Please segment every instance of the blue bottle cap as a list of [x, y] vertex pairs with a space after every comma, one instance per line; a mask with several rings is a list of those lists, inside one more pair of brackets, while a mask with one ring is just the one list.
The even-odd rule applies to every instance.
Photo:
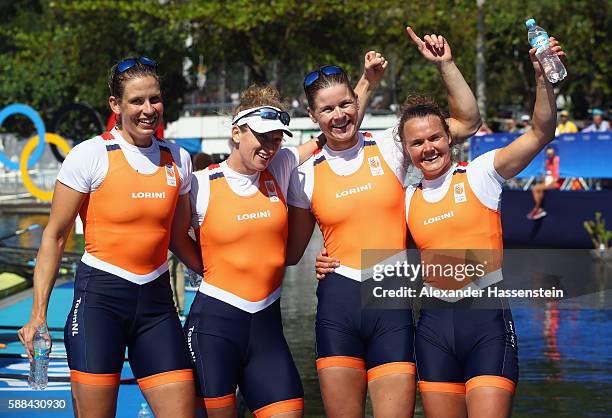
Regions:
[[525, 22], [526, 27], [529, 28], [536, 25], [536, 23], [535, 19], [531, 18]]

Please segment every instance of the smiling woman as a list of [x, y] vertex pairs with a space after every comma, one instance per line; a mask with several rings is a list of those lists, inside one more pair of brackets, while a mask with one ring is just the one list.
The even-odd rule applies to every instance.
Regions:
[[[437, 257], [452, 249], [458, 265], [467, 261], [486, 264], [486, 274], [471, 282], [477, 290], [492, 289], [492, 285], [502, 280], [501, 260], [503, 248], [501, 214], [502, 187], [505, 181], [522, 171], [554, 136], [556, 121], [556, 110], [553, 87], [544, 76], [543, 68], [537, 60], [534, 47], [529, 53], [536, 76], [536, 98], [533, 115], [533, 128], [502, 148], [483, 154], [469, 163], [452, 164], [450, 149], [455, 139], [450, 133], [438, 106], [430, 99], [419, 95], [410, 97], [404, 105], [398, 129], [402, 144], [415, 167], [422, 171], [424, 178], [418, 185], [411, 185], [406, 191], [406, 218], [410, 233], [423, 258]], [[497, 293], [485, 300], [469, 293], [456, 299], [445, 299], [444, 294], [433, 294], [433, 298], [423, 299], [415, 337], [415, 349], [420, 390], [426, 415], [430, 418], [469, 417], [505, 418], [510, 417], [515, 389], [518, 381], [518, 352], [514, 321], [505, 296]], [[449, 290], [449, 282], [424, 277], [427, 284], [436, 290]], [[563, 58], [564, 54], [555, 38], [550, 38], [552, 50]]]
[[[327, 143], [322, 150], [293, 172], [289, 194], [289, 218], [290, 230], [287, 257], [290, 263], [297, 263], [310, 239], [316, 220], [323, 234], [326, 251], [334, 262], [335, 271], [330, 267], [324, 280], [320, 280], [317, 291], [316, 341], [317, 369], [327, 417], [364, 417], [365, 392], [369, 390], [375, 417], [409, 417], [413, 415], [415, 397], [414, 328], [411, 309], [364, 309], [362, 299], [372, 266], [362, 260], [362, 250], [406, 248], [406, 230], [403, 182], [406, 171], [406, 160], [394, 137], [393, 129], [373, 134], [358, 132], [359, 97], [351, 88], [346, 75], [338, 66], [329, 65], [309, 73], [304, 80], [304, 88], [309, 104], [309, 114], [327, 137]], [[451, 115], [447, 126], [443, 118], [437, 124], [460, 141], [471, 135], [478, 129], [480, 121], [475, 99], [452, 59], [451, 49], [441, 36], [427, 35], [424, 42], [408, 27], [407, 32], [424, 57], [437, 65], [448, 92]], [[440, 165], [441, 161], [427, 144], [427, 164]], [[384, 58], [374, 69], [374, 78], [380, 79], [386, 65]], [[429, 142], [437, 139], [428, 133], [419, 140]]]
[[203, 280], [190, 311], [186, 327], [191, 342], [192, 358], [195, 366], [198, 397], [202, 398], [208, 417], [235, 417], [235, 390], [239, 386], [251, 411], [258, 417], [270, 417], [280, 414], [288, 418], [301, 417], [303, 408], [303, 391], [300, 379], [283, 333], [280, 311], [280, 288], [284, 270], [287, 233], [287, 209], [285, 201], [291, 171], [318, 148], [314, 139], [297, 148], [281, 148], [284, 134], [293, 136], [288, 127], [290, 119], [276, 90], [269, 86], [252, 86], [242, 94], [240, 103], [234, 111], [231, 133], [232, 152], [226, 162], [213, 165], [194, 174], [191, 196], [194, 228], [200, 245], [204, 269]]
[[[437, 177], [451, 165], [451, 155], [449, 151], [453, 144], [449, 127], [438, 104], [426, 95], [415, 94], [408, 97], [403, 106], [399, 126], [406, 127], [405, 129], [399, 129], [398, 133], [413, 164], [420, 167], [425, 178], [429, 179]], [[411, 132], [410, 137], [406, 137], [406, 132]]]
[[185, 239], [189, 223], [189, 195], [191, 176], [191, 161], [186, 151], [153, 135], [164, 112], [156, 62], [146, 57], [126, 58], [111, 68], [109, 79], [109, 105], [116, 116], [117, 126], [110, 131], [78, 144], [68, 153], [57, 178], [49, 222], [43, 234], [34, 274], [34, 301], [30, 320], [18, 333], [30, 356], [33, 350], [32, 339], [37, 326], [46, 326], [49, 298], [66, 240], [78, 212], [84, 223], [85, 251], [76, 273], [74, 302], [66, 323], [65, 341], [76, 416], [115, 417], [119, 380], [127, 347], [131, 368], [145, 397], [158, 417], [182, 416], [189, 417], [194, 415], [194, 383], [188, 352], [172, 297], [166, 259], [168, 246], [193, 270], [201, 270], [200, 257], [184, 258], [195, 251], [195, 242]]

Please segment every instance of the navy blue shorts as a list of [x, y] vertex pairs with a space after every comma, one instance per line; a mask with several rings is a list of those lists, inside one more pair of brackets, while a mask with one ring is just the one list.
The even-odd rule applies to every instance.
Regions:
[[505, 300], [499, 300], [500, 309], [485, 309], [470, 307], [474, 299], [465, 299], [455, 303], [437, 302], [435, 308], [422, 308], [417, 328], [415, 345], [419, 386], [421, 392], [431, 391], [436, 392], [465, 393], [474, 388], [484, 386], [501, 388], [513, 393], [518, 379], [518, 350], [514, 324], [511, 313]]
[[415, 374], [414, 355], [414, 321], [411, 309], [383, 309], [363, 308], [362, 299], [365, 284], [335, 273], [329, 273], [318, 283], [317, 294], [318, 300], [316, 318], [316, 353], [318, 371], [327, 367], [348, 367], [366, 370], [368, 381], [386, 375], [401, 373]]
[[76, 271], [73, 303], [67, 319], [64, 332], [67, 355], [72, 381], [94, 385], [118, 385], [127, 347], [130, 366], [142, 390], [168, 383], [183, 381], [193, 381], [193, 374], [186, 343], [174, 304], [167, 272], [151, 282], [141, 285], [136, 284], [114, 275], [87, 265], [81, 262]]
[[191, 308], [185, 328], [188, 344], [196, 374], [196, 391], [198, 396], [203, 398], [207, 409], [222, 408], [235, 405], [235, 388], [239, 387], [249, 409], [258, 417], [265, 417], [290, 411], [303, 409], [303, 390], [299, 374], [284, 336], [281, 318], [280, 299], [257, 313], [249, 313], [222, 301], [198, 292]]

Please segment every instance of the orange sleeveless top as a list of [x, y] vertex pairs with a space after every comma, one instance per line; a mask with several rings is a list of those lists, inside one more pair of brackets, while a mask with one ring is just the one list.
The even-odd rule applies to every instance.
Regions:
[[108, 132], [100, 136], [109, 143], [106, 146], [109, 164], [107, 173], [99, 188], [88, 195], [80, 209], [79, 213], [84, 225], [85, 249], [87, 253], [102, 261], [135, 274], [144, 275], [154, 271], [166, 262], [172, 222], [180, 190], [179, 172], [169, 149], [159, 139], [160, 157], [159, 167], [154, 173], [148, 174], [139, 173], [130, 166], [119, 145], [113, 142], [114, 137]]
[[362, 250], [373, 249], [406, 249], [406, 234], [404, 191], [402, 185], [385, 161], [375, 141], [371, 140], [371, 135], [366, 133], [364, 137], [364, 156], [362, 164], [356, 172], [347, 176], [342, 176], [333, 172], [324, 155], [315, 156], [314, 167], [314, 185], [312, 197], [312, 211], [323, 234], [325, 247], [330, 257], [338, 258], [342, 265], [355, 269], [362, 269], [371, 266], [362, 266], [361, 257]]
[[[466, 169], [467, 163], [461, 163], [454, 169], [449, 190], [440, 201], [433, 203], [428, 202], [424, 199], [421, 184], [417, 187], [410, 201], [406, 203], [408, 210], [408, 227], [417, 247], [421, 250], [422, 262], [445, 266], [462, 264], [483, 265], [482, 271], [486, 274], [497, 270], [501, 267], [503, 243], [502, 234], [501, 213], [484, 205], [475, 194], [469, 184]], [[466, 284], [466, 280], [456, 282], [428, 277], [426, 281], [439, 288], [461, 288]]]
[[201, 248], [204, 270], [204, 282], [237, 296], [245, 300], [254, 302], [263, 300], [280, 287], [285, 267], [286, 246], [288, 230], [288, 219], [285, 198], [277, 182], [268, 170], [261, 172], [258, 192], [250, 196], [241, 196], [233, 192], [218, 165], [209, 165], [210, 193], [209, 202], [203, 222], [196, 232]]

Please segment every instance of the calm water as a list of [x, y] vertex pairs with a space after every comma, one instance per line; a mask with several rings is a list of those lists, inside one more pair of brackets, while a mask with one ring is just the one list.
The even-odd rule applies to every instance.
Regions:
[[[560, 310], [553, 302], [544, 307], [513, 309], [518, 337], [520, 368], [520, 381], [517, 391], [513, 417], [607, 417], [612, 415], [612, 344], [612, 311], [589, 309]], [[314, 358], [314, 319], [316, 307], [315, 291], [316, 287], [312, 261], [321, 246], [321, 238], [318, 234], [311, 243], [301, 263], [287, 270], [282, 298], [285, 332], [303, 380], [306, 400], [306, 417], [322, 417], [324, 413], [318, 387]], [[0, 221], [0, 235], [37, 223], [43, 224], [47, 221], [45, 216], [27, 216], [3, 215]], [[41, 230], [4, 242], [8, 245], [36, 246], [40, 243]], [[69, 241], [69, 250], [76, 250], [80, 244], [78, 239]], [[417, 401], [416, 417], [423, 417], [422, 409]]]

